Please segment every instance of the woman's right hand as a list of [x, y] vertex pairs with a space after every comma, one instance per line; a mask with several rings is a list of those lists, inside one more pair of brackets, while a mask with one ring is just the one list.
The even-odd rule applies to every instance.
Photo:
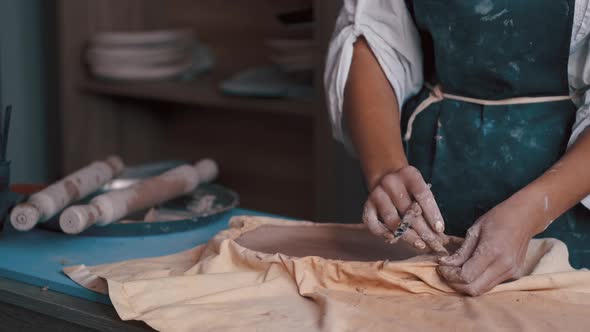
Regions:
[[397, 229], [401, 220], [415, 200], [420, 206], [421, 210], [417, 218], [411, 218], [413, 214], [409, 212], [407, 218], [413, 219], [411, 227], [400, 238], [421, 249], [431, 248], [436, 251], [445, 252], [443, 243], [450, 240], [443, 234], [444, 222], [431, 191], [416, 168], [409, 166], [404, 152], [400, 119], [400, 103], [396, 94], [367, 41], [361, 36], [354, 45], [353, 57], [344, 93], [343, 111], [353, 144], [363, 167], [364, 173], [371, 192], [365, 207], [364, 220], [372, 232], [391, 241], [397, 241], [393, 234]]
[[[418, 169], [411, 166], [405, 166], [397, 171], [385, 175], [373, 189], [369, 196], [364, 209], [363, 220], [371, 232], [390, 241], [395, 242], [400, 239], [419, 249], [429, 248], [436, 252], [445, 253], [444, 245], [449, 241], [444, 232], [444, 222], [442, 216], [429, 185], [427, 185]], [[409, 228], [398, 239], [393, 235], [399, 227], [402, 220], [415, 201], [421, 209], [412, 220]]]

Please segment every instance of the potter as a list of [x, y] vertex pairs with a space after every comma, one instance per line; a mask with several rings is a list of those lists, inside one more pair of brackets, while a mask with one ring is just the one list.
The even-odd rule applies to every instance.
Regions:
[[[404, 241], [419, 248], [426, 246], [436, 252], [453, 236], [466, 237], [463, 245], [455, 252], [440, 258], [438, 272], [454, 290], [470, 295], [480, 295], [502, 282], [520, 277], [529, 242], [534, 236], [559, 238], [568, 245], [571, 263], [578, 268], [590, 266], [590, 133], [587, 129], [590, 125], [590, 58], [590, 12], [588, 0], [507, 0], [441, 1], [433, 0], [381, 1], [345, 0], [340, 14], [329, 50], [325, 75], [328, 104], [335, 136], [359, 157], [370, 193], [365, 205], [363, 219], [372, 233], [391, 242]], [[422, 212], [405, 224], [405, 217], [412, 204], [418, 204]]]

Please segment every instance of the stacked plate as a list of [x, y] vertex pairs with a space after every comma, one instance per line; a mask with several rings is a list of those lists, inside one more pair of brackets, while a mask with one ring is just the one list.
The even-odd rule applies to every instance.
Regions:
[[274, 14], [278, 24], [276, 38], [264, 41], [268, 49], [264, 53], [267, 57], [267, 64], [255, 67], [246, 68], [221, 83], [221, 89], [224, 94], [244, 97], [267, 98], [294, 98], [302, 100], [313, 99], [314, 95], [313, 80], [316, 61], [317, 48], [314, 38], [314, 13], [312, 0], [267, 0], [274, 10]]
[[272, 52], [271, 61], [279, 66], [286, 72], [298, 72], [313, 71], [315, 47], [313, 39], [278, 39], [267, 41], [267, 44], [270, 48]]
[[229, 79], [222, 82], [220, 87], [223, 93], [228, 95], [244, 97], [269, 98], [287, 98], [308, 99], [313, 96], [313, 85], [309, 82], [295, 79], [291, 74], [285, 72], [279, 67], [275, 65], [248, 68], [236, 74]]
[[315, 23], [313, 5], [313, 1], [307, 0], [292, 0], [288, 1], [284, 1], [284, 10], [277, 14], [277, 18], [282, 24], [288, 28], [287, 32], [283, 32], [283, 38], [277, 39], [267, 40], [267, 45], [270, 49], [270, 60], [281, 68], [284, 72], [288, 73], [309, 72], [313, 70], [314, 64], [314, 54], [316, 54], [316, 47], [314, 39], [313, 27]]
[[229, 95], [253, 97], [281, 98], [285, 97], [289, 98], [306, 99], [313, 97], [313, 88], [314, 64], [316, 49], [313, 39], [293, 38], [267, 40], [266, 42], [271, 51], [270, 59], [271, 65], [249, 68], [243, 70], [221, 84], [221, 88], [224, 93]]
[[91, 73], [101, 78], [120, 80], [163, 80], [182, 77], [184, 75], [208, 69], [213, 65], [212, 55], [208, 48], [199, 43], [191, 30], [162, 30], [158, 31], [126, 32], [106, 32], [97, 34], [91, 39], [89, 48], [86, 53], [86, 59]]

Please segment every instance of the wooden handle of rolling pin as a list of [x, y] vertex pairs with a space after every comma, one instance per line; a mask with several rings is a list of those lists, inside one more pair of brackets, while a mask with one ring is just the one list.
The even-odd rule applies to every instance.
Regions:
[[14, 228], [20, 231], [28, 231], [35, 227], [35, 225], [46, 221], [58, 213], [70, 203], [85, 197], [93, 192], [97, 190], [117, 175], [121, 173], [124, 168], [123, 161], [117, 156], [112, 156], [103, 161], [97, 161], [79, 170], [39, 192], [32, 195], [25, 203], [19, 204], [12, 210], [10, 218], [11, 223]]
[[128, 188], [114, 191], [96, 197], [87, 205], [81, 205], [69, 207], [60, 215], [60, 226], [63, 232], [70, 234], [78, 234], [95, 224], [102, 226], [107, 225], [124, 217], [131, 213], [145, 209], [191, 192], [201, 183], [213, 181], [219, 172], [215, 161], [206, 159], [199, 162], [194, 166], [183, 165], [155, 177], [146, 179]]

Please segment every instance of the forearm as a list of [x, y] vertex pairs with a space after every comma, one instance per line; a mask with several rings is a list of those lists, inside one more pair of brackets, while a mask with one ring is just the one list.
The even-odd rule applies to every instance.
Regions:
[[511, 199], [514, 203], [525, 202], [531, 214], [530, 225], [534, 235], [543, 231], [550, 223], [579, 202], [590, 193], [590, 130], [586, 130], [560, 161], [556, 164], [542, 176], [519, 192]]
[[400, 111], [395, 92], [389, 83], [378, 62], [364, 39], [360, 38], [355, 44], [353, 59], [345, 91], [344, 102], [344, 114], [348, 123], [352, 141], [360, 158], [369, 190], [375, 187], [381, 178], [389, 172], [393, 172], [407, 165], [407, 161], [403, 149], [399, 116]]

